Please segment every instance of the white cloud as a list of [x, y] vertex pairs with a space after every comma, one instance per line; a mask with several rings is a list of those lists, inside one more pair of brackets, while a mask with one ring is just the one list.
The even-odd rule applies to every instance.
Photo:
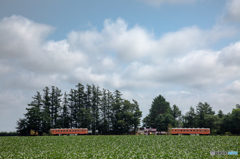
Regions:
[[228, 46], [223, 49], [222, 49], [219, 59], [220, 62], [222, 63], [226, 66], [240, 66], [240, 53], [239, 55], [240, 49], [240, 42], [237, 42]]
[[223, 89], [225, 91], [223, 92], [228, 92], [232, 94], [240, 95], [240, 80], [234, 80], [233, 82], [228, 85]]
[[21, 16], [17, 16], [15, 15], [8, 18], [4, 18], [0, 23], [0, 57], [3, 58], [24, 58], [29, 55], [33, 54], [35, 52], [39, 49], [39, 46], [43, 41], [48, 34], [53, 31], [53, 27], [47, 25], [41, 24], [36, 23], [25, 18]]
[[[119, 18], [115, 21], [105, 20], [103, 29], [99, 31], [95, 29], [91, 29], [84, 31], [73, 31], [68, 34], [67, 38], [60, 41], [49, 41], [44, 38], [53, 30], [53, 27], [43, 24], [39, 24], [20, 16], [11, 16], [13, 17], [3, 19], [0, 23], [0, 33], [5, 36], [0, 38], [0, 76], [1, 94], [8, 91], [20, 95], [13, 91], [20, 90], [25, 98], [22, 103], [27, 99], [31, 100], [30, 95], [34, 96], [35, 91], [41, 91], [45, 86], [49, 87], [53, 85], [60, 88], [69, 89], [73, 88], [78, 83], [99, 85], [100, 87], [112, 90], [119, 89], [128, 100], [135, 99], [139, 102], [140, 108], [144, 111], [143, 115], [145, 116], [151, 104], [153, 98], [160, 94], [165, 95], [167, 100], [172, 104], [176, 104], [184, 111], [189, 109], [190, 104], [195, 105], [200, 101], [210, 101], [214, 103], [211, 96], [215, 99], [222, 96], [227, 96], [225, 93], [238, 86], [238, 81], [228, 86], [229, 81], [236, 81], [240, 78], [239, 67], [239, 50], [240, 42], [237, 42], [217, 51], [208, 49], [211, 45], [221, 39], [230, 37], [237, 31], [229, 27], [225, 27], [215, 26], [208, 30], [204, 30], [196, 26], [182, 28], [175, 32], [166, 33], [159, 38], [156, 38], [153, 33], [138, 25], [130, 28], [125, 20]], [[213, 94], [222, 87], [226, 87], [222, 94]], [[2, 103], [8, 103], [7, 97], [0, 98]], [[11, 110], [15, 108], [14, 104], [9, 103]], [[12, 98], [13, 102], [17, 103], [17, 98]], [[205, 96], [205, 92], [213, 92], [207, 94], [210, 96]], [[6, 36], [11, 38], [5, 41]], [[215, 105], [222, 103], [219, 100]]]
[[228, 2], [226, 7], [227, 9], [227, 13], [223, 16], [225, 17], [223, 17], [225, 21], [236, 22], [240, 22], [240, 1], [238, 0], [231, 0], [229, 1]]

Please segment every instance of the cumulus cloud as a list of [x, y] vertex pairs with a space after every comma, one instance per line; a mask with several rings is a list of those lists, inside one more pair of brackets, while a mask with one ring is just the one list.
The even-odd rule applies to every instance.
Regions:
[[37, 51], [41, 43], [43, 43], [45, 38], [49, 33], [53, 31], [54, 28], [50, 26], [42, 24], [39, 24], [29, 20], [28, 19], [21, 16], [18, 16], [14, 15], [9, 18], [4, 18], [0, 23], [0, 55], [1, 59], [4, 58], [25, 58], [25, 57], [30, 55]]
[[223, 17], [225, 21], [236, 22], [240, 22], [240, 1], [238, 0], [231, 0], [229, 1], [228, 2], [226, 6], [227, 10], [226, 16], [225, 14], [224, 17]]
[[240, 49], [240, 42], [235, 42], [237, 43], [231, 44], [223, 49], [222, 49], [221, 53], [219, 57], [219, 61], [225, 65], [226, 66], [240, 66], [240, 53], [239, 55]]
[[[64, 40], [56, 41], [46, 40], [46, 36], [53, 31], [53, 27], [43, 24], [39, 24], [21, 16], [14, 16], [0, 20], [0, 32], [2, 36], [0, 38], [0, 85], [1, 87], [0, 94], [9, 91], [14, 92], [13, 94], [26, 97], [22, 102], [26, 102], [26, 99], [31, 100], [36, 91], [41, 91], [44, 87], [53, 85], [67, 90], [74, 87], [77, 83], [88, 84], [95, 84], [103, 88], [113, 90], [118, 89], [124, 93], [124, 97], [130, 100], [132, 98], [139, 101], [140, 108], [144, 111], [143, 115], [146, 115], [153, 98], [162, 93], [172, 104], [176, 104], [185, 110], [189, 109], [190, 103], [196, 104], [200, 101], [209, 99], [209, 97], [204, 97], [202, 92], [218, 89], [223, 86], [222, 95], [237, 87], [239, 82], [235, 81], [240, 78], [238, 54], [240, 44], [237, 42], [217, 51], [208, 49], [211, 45], [221, 39], [233, 36], [236, 32], [235, 28], [215, 26], [208, 30], [204, 30], [196, 26], [181, 28], [178, 31], [166, 33], [156, 39], [154, 32], [150, 32], [140, 25], [136, 25], [130, 28], [125, 20], [120, 18], [114, 21], [108, 19], [104, 21], [102, 30], [91, 29], [84, 31], [71, 31]], [[3, 97], [0, 102], [7, 103], [9, 98]], [[26, 105], [22, 104], [17, 110], [25, 110]], [[10, 107], [15, 108], [13, 102], [17, 103], [17, 98], [14, 98]], [[229, 80], [236, 82], [228, 87]], [[213, 94], [214, 98], [220, 97], [220, 94]], [[15, 91], [17, 90], [21, 91], [18, 95]], [[0, 120], [2, 120], [2, 111], [0, 114]]]
[[240, 80], [234, 80], [233, 82], [227, 85], [224, 89], [225, 92], [228, 92], [232, 94], [236, 94], [239, 95], [240, 93]]

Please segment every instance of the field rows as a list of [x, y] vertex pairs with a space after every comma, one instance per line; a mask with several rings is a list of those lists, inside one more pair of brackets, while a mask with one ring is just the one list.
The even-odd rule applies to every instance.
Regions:
[[[0, 156], [3, 158], [114, 158], [165, 158], [211, 158], [210, 151], [238, 151], [240, 154], [240, 137], [205, 136], [53, 136], [49, 137], [41, 136], [36, 137], [0, 137]], [[217, 156], [221, 158], [227, 157], [230, 158], [240, 158], [240, 156], [229, 156]]]

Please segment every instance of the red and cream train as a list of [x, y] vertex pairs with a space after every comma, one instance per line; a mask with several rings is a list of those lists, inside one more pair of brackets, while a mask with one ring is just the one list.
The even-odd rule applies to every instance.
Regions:
[[185, 135], [190, 134], [188, 135], [194, 134], [205, 135], [209, 135], [210, 133], [210, 128], [172, 128], [171, 130], [171, 134], [187, 134]]
[[59, 129], [55, 128], [57, 129], [50, 129], [51, 133], [54, 135], [60, 135], [58, 134], [63, 135], [78, 134], [84, 135], [88, 134], [88, 129], [86, 128], [74, 128], [70, 129], [72, 128], [66, 129]]

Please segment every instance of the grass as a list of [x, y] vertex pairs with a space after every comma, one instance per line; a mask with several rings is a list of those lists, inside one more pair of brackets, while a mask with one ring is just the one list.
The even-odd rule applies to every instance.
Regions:
[[[52, 136], [18, 137], [0, 137], [0, 158], [72, 158], [114, 158], [112, 159], [121, 158], [196, 158], [211, 158], [210, 151], [238, 151], [240, 154], [240, 137], [234, 136], [168, 136], [162, 135], [164, 136]], [[236, 156], [237, 155], [217, 156], [216, 155], [212, 158], [240, 158], [240, 155]]]

